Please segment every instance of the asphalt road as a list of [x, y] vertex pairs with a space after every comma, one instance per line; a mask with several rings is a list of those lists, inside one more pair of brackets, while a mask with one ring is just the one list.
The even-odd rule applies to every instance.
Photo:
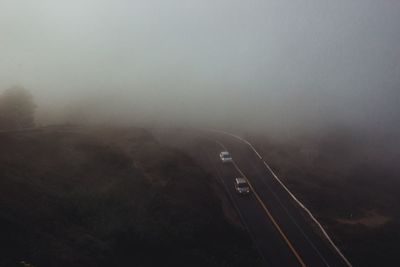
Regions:
[[[252, 149], [242, 141], [229, 135], [218, 133], [197, 132], [190, 134], [196, 138], [208, 143], [197, 155], [210, 165], [215, 177], [222, 183], [232, 203], [264, 261], [265, 266], [349, 266], [323, 235], [314, 222], [301, 210], [299, 206], [276, 179]], [[243, 177], [248, 179], [253, 191], [248, 195], [243, 196], [236, 193], [233, 183], [235, 177]], [[234, 163], [222, 163], [219, 158], [219, 153], [223, 150], [228, 150], [234, 159]], [[38, 130], [42, 128], [34, 128], [15, 131], [24, 131]]]
[[[243, 223], [248, 230], [260, 254], [264, 260], [266, 266], [348, 266], [338, 253], [322, 234], [318, 228], [278, 182], [260, 159], [248, 145], [235, 138], [221, 134], [208, 134], [207, 139], [210, 145], [205, 147], [200, 153], [212, 167], [214, 174], [224, 186]], [[234, 189], [233, 178], [245, 176], [253, 187], [253, 192], [246, 196], [238, 195]], [[230, 152], [234, 159], [234, 163], [222, 163], [219, 159], [219, 153], [225, 148]]]
[[[265, 266], [349, 266], [322, 234], [311, 219], [304, 213], [287, 192], [276, 180], [263, 162], [247, 144], [231, 136], [214, 133], [194, 133], [193, 136], [207, 143], [197, 155], [210, 165], [215, 177], [219, 180], [224, 187], [232, 203], [264, 261]], [[234, 188], [233, 181], [237, 177], [245, 177], [249, 182], [252, 188], [251, 194], [243, 196], [237, 194]], [[219, 153], [223, 150], [228, 150], [234, 158], [234, 163], [222, 163], [219, 158]], [[23, 131], [38, 130], [39, 128], [20, 130]]]

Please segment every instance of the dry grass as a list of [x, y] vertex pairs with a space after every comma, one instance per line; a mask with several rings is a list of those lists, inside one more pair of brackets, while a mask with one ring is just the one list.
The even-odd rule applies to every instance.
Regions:
[[264, 136], [250, 137], [263, 156], [295, 195], [315, 214], [355, 266], [400, 266], [400, 251], [397, 246], [400, 241], [400, 210], [397, 205], [400, 201], [400, 169], [395, 159], [398, 158], [398, 151], [388, 146], [382, 146], [389, 140], [373, 141], [363, 139], [362, 135], [347, 133], [340, 133], [336, 131], [316, 138], [306, 137], [283, 141], [270, 140]]
[[375, 211], [369, 211], [364, 214], [364, 216], [357, 218], [345, 218], [347, 219], [342, 218], [336, 219], [336, 221], [342, 224], [355, 225], [359, 224], [367, 227], [374, 228], [383, 226], [388, 223], [392, 220], [390, 217], [379, 214]]

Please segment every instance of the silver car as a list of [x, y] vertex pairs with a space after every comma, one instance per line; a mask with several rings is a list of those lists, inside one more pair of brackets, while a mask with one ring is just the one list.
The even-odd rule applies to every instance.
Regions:
[[223, 163], [225, 163], [232, 162], [232, 158], [229, 152], [227, 151], [222, 151], [220, 154], [220, 158]]
[[240, 194], [249, 194], [250, 192], [250, 187], [246, 179], [242, 178], [235, 178], [234, 182], [235, 190]]

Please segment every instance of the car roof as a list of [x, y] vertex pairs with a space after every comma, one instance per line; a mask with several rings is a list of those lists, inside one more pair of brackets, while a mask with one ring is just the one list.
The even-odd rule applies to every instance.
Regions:
[[247, 183], [247, 180], [243, 178], [236, 178], [235, 181], [236, 179], [236, 183]]
[[222, 151], [221, 154], [228, 154], [229, 156], [229, 152], [227, 151]]

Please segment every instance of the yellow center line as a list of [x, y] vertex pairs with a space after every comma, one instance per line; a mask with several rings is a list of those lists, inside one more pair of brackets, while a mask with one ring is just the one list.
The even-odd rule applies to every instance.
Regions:
[[254, 188], [247, 177], [240, 169], [234, 161], [233, 162], [233, 163], [236, 169], [247, 181], [257, 200], [260, 204], [267, 215], [286, 243], [302, 267], [306, 267], [306, 265], [302, 259], [299, 254], [293, 246], [292, 244], [284, 233], [281, 228], [276, 221], [260, 197], [254, 189]]

